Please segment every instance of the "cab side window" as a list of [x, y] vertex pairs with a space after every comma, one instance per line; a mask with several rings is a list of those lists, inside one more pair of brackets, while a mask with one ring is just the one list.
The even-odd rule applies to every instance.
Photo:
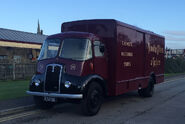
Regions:
[[93, 58], [92, 57], [92, 46], [90, 41], [88, 42], [88, 46], [87, 59]]
[[94, 43], [94, 49], [95, 57], [99, 57], [104, 56], [104, 44], [99, 41], [94, 41], [93, 45]]

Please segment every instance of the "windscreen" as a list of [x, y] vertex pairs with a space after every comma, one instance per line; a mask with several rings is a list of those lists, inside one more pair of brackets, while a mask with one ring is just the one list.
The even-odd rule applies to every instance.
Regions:
[[76, 60], [86, 60], [90, 58], [92, 58], [92, 53], [91, 44], [90, 40], [83, 38], [67, 38], [62, 41], [59, 39], [47, 39], [43, 44], [38, 60], [42, 60], [44, 59], [55, 58], [57, 56], [59, 49], [60, 45], [61, 47], [59, 54], [59, 57], [62, 58]]
[[62, 46], [61, 51], [59, 55], [61, 58], [65, 58], [75, 60], [84, 60], [89, 58], [92, 57], [92, 53], [90, 45], [90, 41], [88, 39], [76, 38], [67, 38], [62, 41]]
[[58, 39], [49, 39], [45, 40], [40, 53], [38, 60], [47, 59], [56, 57], [57, 55], [60, 44], [60, 40]]

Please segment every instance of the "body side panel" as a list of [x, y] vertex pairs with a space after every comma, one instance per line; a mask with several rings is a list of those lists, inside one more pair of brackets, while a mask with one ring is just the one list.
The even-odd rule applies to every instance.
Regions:
[[135, 90], [140, 86], [140, 85], [144, 87], [145, 85], [146, 79], [147, 79], [144, 74], [144, 33], [139, 32], [135, 30], [125, 27], [121, 25], [118, 25], [117, 28], [117, 55], [116, 74], [117, 72], [116, 79], [116, 95], [118, 95], [128, 91]]

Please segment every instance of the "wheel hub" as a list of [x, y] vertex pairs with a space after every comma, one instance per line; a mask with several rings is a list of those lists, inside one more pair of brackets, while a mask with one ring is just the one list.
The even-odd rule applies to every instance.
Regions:
[[91, 102], [91, 105], [93, 108], [98, 106], [100, 98], [99, 96], [99, 92], [96, 90], [94, 90], [91, 94], [91, 100], [90, 98]]

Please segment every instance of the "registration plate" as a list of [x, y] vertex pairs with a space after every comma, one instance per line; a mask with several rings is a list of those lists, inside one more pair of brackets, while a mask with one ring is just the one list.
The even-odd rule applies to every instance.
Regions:
[[56, 102], [56, 98], [52, 97], [44, 97], [44, 101], [49, 102]]

